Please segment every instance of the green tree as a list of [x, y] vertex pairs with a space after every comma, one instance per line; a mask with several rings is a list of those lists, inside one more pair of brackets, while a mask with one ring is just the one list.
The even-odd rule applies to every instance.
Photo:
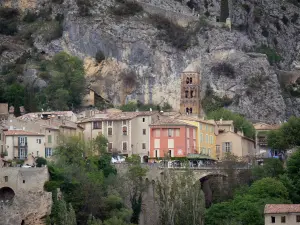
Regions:
[[42, 157], [38, 157], [36, 160], [36, 166], [38, 167], [42, 167], [43, 165], [47, 165], [47, 160], [46, 159]]
[[204, 224], [204, 214], [205, 208], [203, 191], [202, 193], [201, 189], [200, 182], [196, 180], [193, 175], [192, 171], [188, 170], [182, 173], [176, 173], [169, 170], [165, 170], [162, 175], [161, 179], [156, 181], [156, 192], [157, 196], [156, 200], [159, 207], [159, 217], [161, 225], [185, 225], [188, 220], [190, 225], [200, 225]]
[[41, 64], [43, 70], [50, 73], [51, 75], [48, 86], [46, 89], [47, 97], [47, 101], [49, 102], [49, 106], [53, 109], [70, 109], [73, 107], [78, 107], [80, 106], [85, 88], [85, 83], [83, 62], [76, 57], [68, 55], [67, 53], [62, 52], [55, 55], [51, 61], [48, 61]]
[[236, 113], [234, 113], [230, 111], [223, 108], [218, 110], [210, 112], [207, 116], [208, 119], [221, 120], [219, 119], [228, 120], [233, 120], [234, 127], [238, 130], [243, 132], [245, 136], [250, 138], [254, 138], [255, 134], [255, 130], [252, 124], [242, 116]]
[[258, 180], [267, 177], [277, 178], [281, 175], [285, 173], [284, 167], [283, 166], [283, 162], [278, 159], [274, 158], [269, 158], [271, 159], [264, 159], [264, 163], [263, 166], [257, 166], [252, 169], [252, 173], [254, 177], [255, 180]]
[[18, 116], [20, 115], [20, 111], [19, 108], [20, 106], [24, 106], [24, 101], [25, 89], [22, 85], [15, 83], [9, 86], [8, 87], [4, 95], [4, 97], [6, 100], [6, 101], [10, 103], [10, 105], [14, 106], [15, 110], [15, 115]]

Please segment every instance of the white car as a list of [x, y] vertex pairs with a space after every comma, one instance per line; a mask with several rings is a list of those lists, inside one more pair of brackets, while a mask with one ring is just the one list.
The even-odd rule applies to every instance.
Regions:
[[125, 162], [125, 157], [119, 156], [114, 156], [116, 157], [112, 157], [111, 162], [112, 163], [120, 163]]
[[27, 165], [22, 165], [22, 168], [31, 168], [33, 166]]

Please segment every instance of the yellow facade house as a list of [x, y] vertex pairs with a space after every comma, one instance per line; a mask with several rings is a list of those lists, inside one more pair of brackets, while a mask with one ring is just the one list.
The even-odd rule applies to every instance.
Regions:
[[178, 119], [184, 122], [192, 125], [197, 127], [197, 132], [196, 141], [197, 145], [196, 148], [199, 154], [206, 155], [207, 155], [215, 159], [216, 159], [216, 135], [215, 128], [216, 130], [216, 125], [215, 121], [211, 120], [205, 120], [188, 116], [181, 116], [176, 119]]

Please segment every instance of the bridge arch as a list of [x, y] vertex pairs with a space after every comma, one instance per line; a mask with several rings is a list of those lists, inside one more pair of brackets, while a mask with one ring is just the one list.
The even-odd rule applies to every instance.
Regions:
[[14, 196], [15, 198], [15, 193], [13, 189], [9, 187], [4, 187], [0, 188], [0, 202], [5, 202], [13, 200]]

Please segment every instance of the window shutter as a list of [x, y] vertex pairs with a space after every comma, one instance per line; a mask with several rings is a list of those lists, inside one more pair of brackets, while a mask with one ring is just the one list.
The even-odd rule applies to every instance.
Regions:
[[25, 145], [27, 142], [27, 137], [25, 137]]
[[222, 152], [225, 153], [226, 151], [226, 143], [224, 141], [222, 144]]
[[18, 147], [20, 144], [20, 137], [18, 137]]
[[232, 142], [230, 142], [230, 152], [232, 152]]

